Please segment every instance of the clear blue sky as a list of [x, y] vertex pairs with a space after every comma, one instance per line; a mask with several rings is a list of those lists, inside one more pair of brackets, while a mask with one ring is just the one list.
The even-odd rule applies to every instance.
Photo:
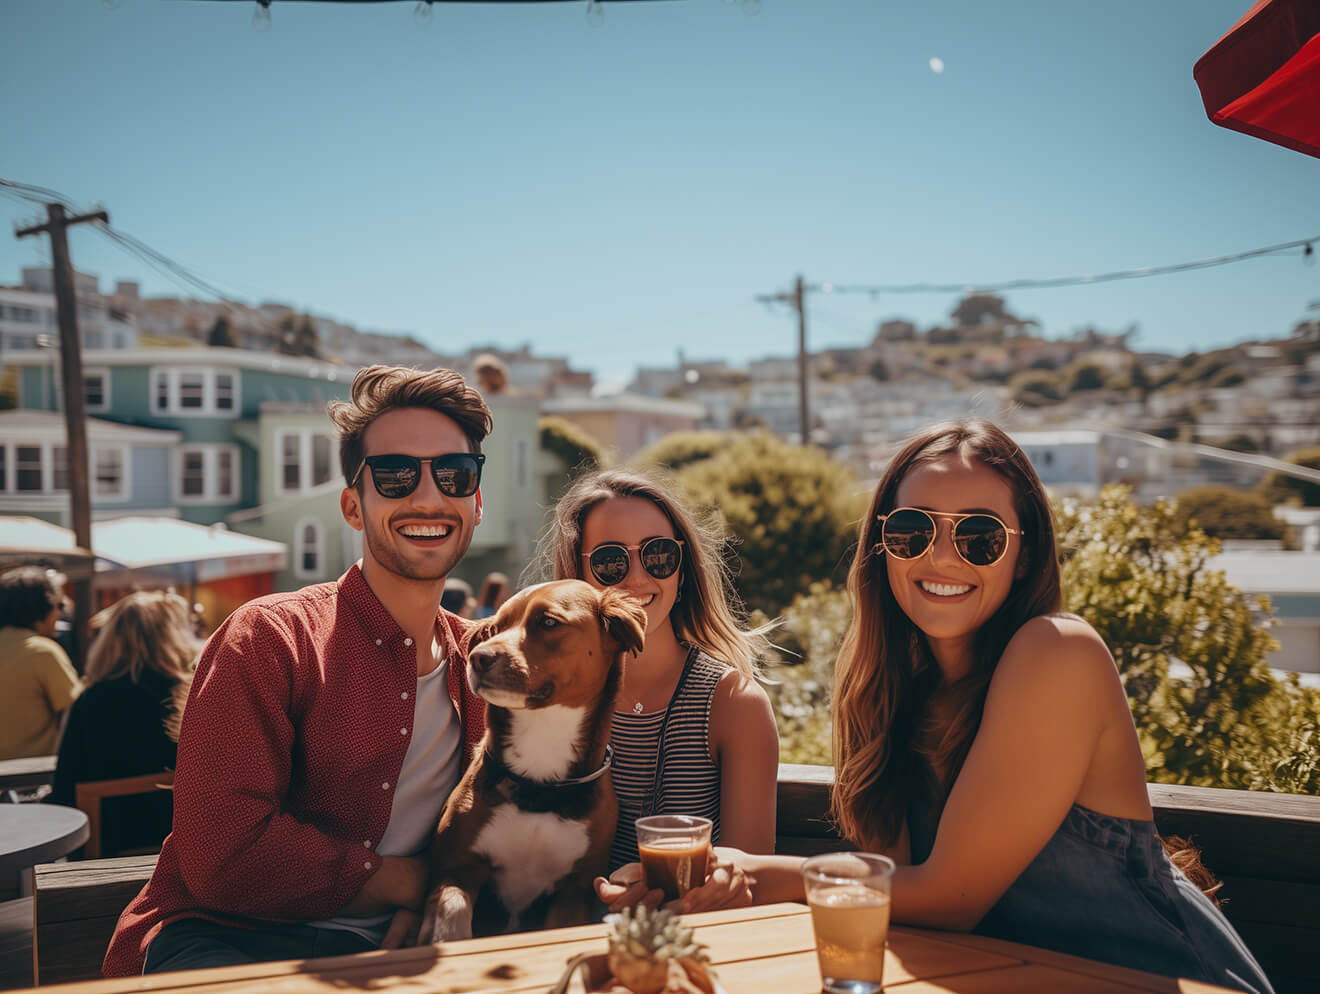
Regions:
[[[271, 31], [252, 30], [252, 3], [163, 0], [5, 0], [1, 5], [0, 176], [53, 188], [82, 203], [103, 202], [114, 224], [249, 302], [275, 299], [369, 329], [412, 332], [442, 351], [488, 342], [566, 356], [608, 380], [686, 355], [741, 360], [795, 349], [794, 319], [753, 299], [788, 288], [795, 274], [836, 283], [983, 282], [1092, 273], [1194, 260], [1320, 234], [1320, 160], [1210, 125], [1192, 77], [1193, 64], [1250, 5], [1250, 0], [1008, 0], [763, 0], [755, 17], [719, 0], [607, 3], [602, 27], [587, 24], [584, 4], [438, 4], [428, 28], [413, 22], [412, 4], [274, 3]], [[1109, 331], [1139, 324], [1138, 346], [1180, 351], [1285, 334], [1320, 297], [1320, 265], [1305, 266], [1298, 252], [1195, 273], [1088, 287], [1010, 292], [1009, 307], [1058, 337], [1090, 324]], [[810, 345], [861, 344], [881, 319], [904, 316], [924, 327], [947, 317], [954, 294], [810, 298]], [[104, 280], [139, 279], [146, 293], [185, 293], [95, 231], [73, 233], [74, 263]], [[1, 197], [0, 283], [49, 255], [43, 242], [6, 236], [32, 209]]]

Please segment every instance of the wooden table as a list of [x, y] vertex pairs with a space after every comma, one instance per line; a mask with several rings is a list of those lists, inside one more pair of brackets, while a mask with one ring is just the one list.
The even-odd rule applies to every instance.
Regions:
[[[264, 964], [43, 987], [41, 991], [64, 994], [118, 994], [145, 990], [194, 994], [327, 994], [346, 991], [395, 991], [410, 994], [460, 994], [464, 992], [544, 992], [558, 979], [568, 959], [579, 952], [604, 952], [606, 927], [600, 924], [330, 959]], [[1210, 994], [1223, 988], [1130, 970], [1033, 948], [969, 935], [897, 927], [892, 929], [885, 970], [886, 990], [900, 994], [1072, 994], [1173, 994]], [[820, 982], [808, 909], [797, 903], [689, 915], [684, 920], [697, 927], [697, 939], [708, 945], [720, 980], [730, 994], [819, 994]]]
[[37, 864], [49, 862], [67, 854], [86, 842], [89, 832], [88, 817], [79, 809], [50, 804], [0, 804], [0, 886], [8, 888], [11, 880], [17, 879], [18, 896], [31, 896], [32, 867]]

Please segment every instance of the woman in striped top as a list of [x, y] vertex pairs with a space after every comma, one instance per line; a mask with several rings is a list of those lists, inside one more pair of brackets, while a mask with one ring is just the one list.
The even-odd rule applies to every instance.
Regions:
[[557, 504], [549, 546], [556, 578], [581, 578], [598, 587], [618, 585], [643, 603], [648, 619], [644, 651], [625, 659], [612, 723], [613, 781], [619, 800], [619, 819], [610, 861], [611, 879], [596, 881], [601, 899], [616, 910], [646, 896], [640, 878], [634, 821], [643, 814], [668, 813], [708, 816], [713, 822], [712, 842], [762, 854], [774, 851], [778, 738], [770, 700], [755, 680], [758, 659], [766, 644], [763, 629], [747, 630], [740, 622], [738, 600], [728, 581], [716, 529], [699, 520], [663, 482], [635, 470], [608, 470], [581, 477]]

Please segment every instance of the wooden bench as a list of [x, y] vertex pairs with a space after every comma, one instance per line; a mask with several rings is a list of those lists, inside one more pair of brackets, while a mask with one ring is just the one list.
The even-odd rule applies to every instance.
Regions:
[[[1206, 863], [1224, 882], [1225, 912], [1256, 955], [1279, 994], [1309, 994], [1320, 989], [1320, 909], [1320, 798], [1151, 784], [1149, 790], [1157, 824], [1164, 834], [1189, 836], [1201, 848]], [[35, 875], [35, 957], [40, 984], [98, 977], [100, 962], [119, 914], [151, 875], [155, 855], [38, 866]], [[833, 771], [830, 767], [782, 765], [779, 774], [777, 851], [805, 855], [843, 847], [826, 816]]]

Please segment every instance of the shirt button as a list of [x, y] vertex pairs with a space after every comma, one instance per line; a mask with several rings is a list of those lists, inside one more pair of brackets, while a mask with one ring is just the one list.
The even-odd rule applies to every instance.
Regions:
[[405, 737], [408, 733], [408, 729], [405, 727], [400, 729], [401, 735], [405, 735]]
[[380, 646], [382, 645], [382, 640], [378, 638], [378, 639], [375, 640], [375, 645]]
[[365, 840], [363, 844], [365, 848], [370, 849], [371, 847], [371, 840]]
[[408, 692], [404, 691], [401, 695], [401, 699], [406, 700], [409, 696]]
[[410, 646], [413, 644], [413, 640], [410, 638], [405, 638], [404, 642], [406, 646]]
[[382, 783], [382, 790], [388, 790], [390, 786], [391, 785], [387, 782], [383, 782], [385, 783]]
[[364, 862], [364, 869], [370, 870], [371, 869], [373, 864], [372, 863], [368, 861], [369, 862]]

